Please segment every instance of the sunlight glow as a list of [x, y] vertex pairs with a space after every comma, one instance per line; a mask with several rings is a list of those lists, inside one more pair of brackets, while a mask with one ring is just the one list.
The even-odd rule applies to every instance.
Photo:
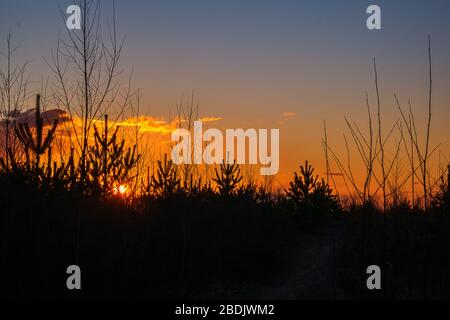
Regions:
[[127, 193], [128, 187], [129, 186], [123, 185], [118, 185], [120, 186], [115, 186], [114, 189], [114, 194], [122, 195], [123, 196]]

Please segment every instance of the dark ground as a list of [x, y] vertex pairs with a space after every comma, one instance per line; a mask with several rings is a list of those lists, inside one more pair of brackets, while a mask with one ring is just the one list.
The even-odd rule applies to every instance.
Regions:
[[[426, 214], [406, 208], [393, 209], [384, 216], [373, 208], [355, 208], [350, 211], [331, 214], [318, 210], [298, 210], [288, 203], [258, 203], [246, 197], [223, 198], [216, 195], [178, 196], [164, 200], [145, 199], [137, 211], [117, 200], [104, 201], [93, 198], [82, 198], [70, 193], [50, 194], [25, 186], [0, 185], [1, 217], [1, 245], [0, 266], [1, 296], [5, 298], [33, 298], [94, 299], [98, 298], [153, 299], [415, 299], [450, 299], [450, 216], [448, 212], [435, 209]], [[66, 290], [66, 267], [77, 263], [82, 269], [82, 290], [78, 292]], [[382, 271], [382, 290], [370, 291], [366, 288], [366, 267], [372, 264], [379, 265]]]

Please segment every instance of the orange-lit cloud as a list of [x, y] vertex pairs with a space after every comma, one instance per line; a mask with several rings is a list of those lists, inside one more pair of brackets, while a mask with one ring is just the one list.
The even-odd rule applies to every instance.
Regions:
[[133, 127], [137, 129], [139, 133], [153, 133], [168, 134], [173, 130], [175, 126], [175, 122], [169, 123], [161, 118], [148, 116], [140, 116], [126, 119], [121, 121], [119, 121], [112, 123], [116, 126], [125, 127]]
[[[169, 134], [176, 129], [178, 125], [186, 121], [183, 119], [176, 119], [170, 122], [161, 117], [147, 116], [140, 116], [136, 117], [132, 117], [121, 120], [109, 120], [109, 127], [118, 126], [124, 128], [132, 128], [137, 129], [139, 133], [150, 133]], [[69, 115], [64, 111], [59, 109], [54, 109], [42, 112], [41, 115], [44, 120], [44, 125], [49, 125], [53, 120], [58, 119], [59, 123], [69, 122], [71, 119]], [[16, 118], [16, 121], [20, 123], [27, 123], [31, 126], [34, 126], [35, 120], [34, 121], [35, 113], [34, 109], [31, 109], [19, 114]], [[82, 119], [78, 117], [73, 117], [71, 128], [80, 128], [84, 125]], [[206, 117], [202, 117], [197, 120], [204, 122], [215, 122], [223, 119], [222, 117], [208, 116]], [[103, 126], [104, 124], [104, 120], [96, 119], [92, 121], [92, 125]]]
[[295, 116], [296, 116], [296, 112], [283, 112], [282, 114], [283, 118], [291, 118]]
[[282, 119], [278, 121], [279, 126], [280, 125], [283, 125], [287, 123], [288, 121], [296, 116], [296, 112], [285, 111], [287, 112], [281, 112]]
[[200, 121], [205, 122], [211, 122], [218, 121], [224, 119], [221, 117], [203, 117], [199, 119]]

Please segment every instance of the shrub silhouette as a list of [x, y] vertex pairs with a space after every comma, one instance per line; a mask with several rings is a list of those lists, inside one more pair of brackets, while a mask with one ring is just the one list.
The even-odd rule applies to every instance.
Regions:
[[171, 160], [167, 160], [167, 154], [164, 154], [164, 163], [159, 160], [157, 162], [157, 168], [156, 177], [151, 177], [151, 184], [150, 188], [154, 195], [154, 196], [164, 198], [168, 197], [174, 194], [180, 190], [180, 179], [176, 168]]
[[242, 180], [241, 171], [239, 167], [235, 160], [233, 164], [225, 163], [225, 162], [220, 165], [220, 174], [216, 167], [215, 170], [215, 178], [212, 180], [217, 183], [218, 193], [223, 196], [229, 196], [234, 193], [239, 184]]
[[320, 181], [318, 175], [314, 175], [314, 168], [306, 160], [304, 166], [300, 164], [300, 175], [294, 172], [294, 180], [290, 182], [290, 186], [287, 191], [287, 195], [299, 208], [311, 210], [312, 209], [319, 209], [322, 211], [328, 211], [332, 213], [336, 212], [339, 208], [337, 195], [333, 195], [332, 190], [322, 177]]
[[189, 178], [188, 181], [184, 181], [183, 185], [183, 189], [190, 195], [199, 194], [203, 192], [208, 192], [210, 189], [210, 183], [206, 182], [207, 183], [203, 183], [202, 178], [200, 177], [196, 179], [192, 173], [191, 173]]
[[90, 191], [95, 194], [100, 194], [103, 196], [110, 196], [118, 186], [127, 183], [132, 178], [130, 172], [136, 165], [141, 155], [136, 155], [136, 145], [125, 150], [125, 140], [118, 141], [117, 134], [120, 126], [116, 126], [111, 136], [108, 131], [108, 116], [105, 114], [104, 129], [101, 135], [94, 124], [94, 144], [89, 148], [87, 165], [88, 169], [87, 179]]
[[[45, 153], [49, 147], [54, 137], [54, 134], [57, 127], [58, 121], [57, 119], [54, 120], [52, 125], [44, 139], [43, 130], [43, 120], [41, 116], [40, 103], [40, 96], [38, 93], [36, 97], [35, 118], [35, 122], [36, 136], [34, 139], [33, 136], [32, 131], [27, 123], [21, 123], [15, 128], [15, 132], [17, 136], [23, 145], [27, 153], [30, 148], [35, 155], [35, 168], [38, 169], [39, 168], [40, 160], [41, 155]], [[51, 164], [51, 157], [49, 157], [50, 162]], [[51, 155], [51, 150], [49, 154]]]
[[[73, 149], [67, 164], [62, 161], [58, 164], [56, 161], [52, 161], [52, 151], [51, 144], [54, 138], [58, 123], [57, 119], [53, 121], [52, 125], [45, 137], [43, 132], [44, 126], [40, 108], [40, 94], [36, 95], [35, 120], [35, 137], [33, 137], [33, 132], [28, 123], [18, 123], [15, 129], [15, 133], [23, 147], [24, 151], [25, 160], [17, 159], [17, 155], [9, 149], [7, 151], [10, 162], [8, 166], [3, 159], [0, 159], [0, 166], [5, 172], [9, 172], [13, 175], [20, 176], [30, 182], [36, 183], [39, 187], [50, 190], [59, 187], [65, 189], [69, 189], [69, 173], [73, 172]], [[41, 157], [47, 152], [47, 162], [41, 165]], [[30, 151], [34, 154], [34, 162], [31, 160]]]

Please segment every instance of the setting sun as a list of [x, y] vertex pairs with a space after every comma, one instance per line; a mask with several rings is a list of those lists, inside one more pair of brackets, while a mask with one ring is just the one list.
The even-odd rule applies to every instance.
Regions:
[[124, 185], [121, 185], [114, 187], [114, 194], [125, 195], [127, 193], [128, 187], [129, 186]]

